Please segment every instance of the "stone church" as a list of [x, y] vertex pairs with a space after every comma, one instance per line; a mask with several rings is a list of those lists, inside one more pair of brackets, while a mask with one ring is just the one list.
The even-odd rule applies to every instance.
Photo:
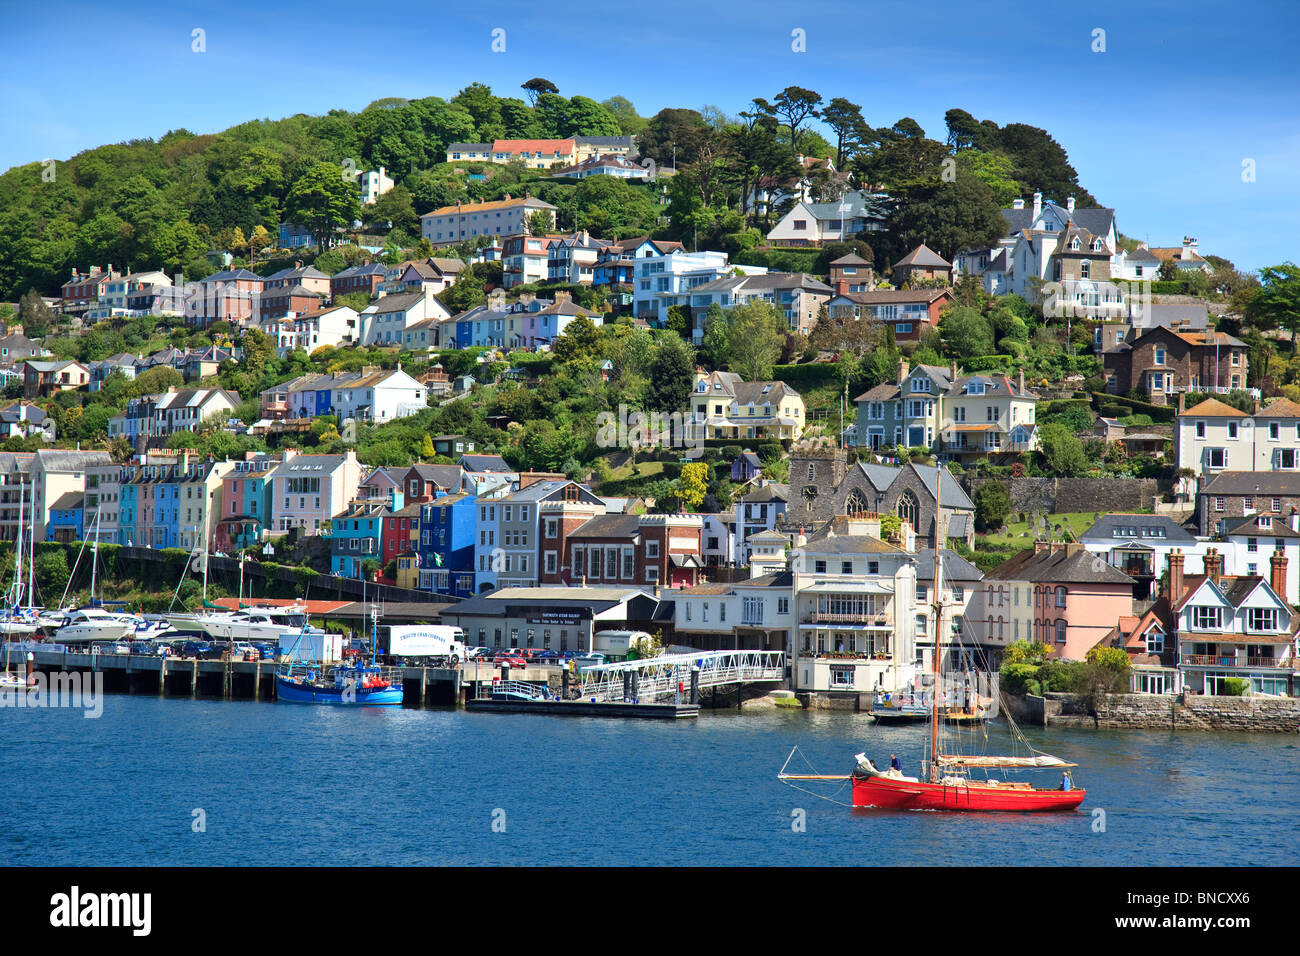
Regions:
[[[953, 538], [974, 546], [974, 505], [954, 476], [944, 468], [940, 484], [939, 467], [909, 463], [900, 467], [859, 462], [849, 468], [845, 450], [825, 438], [799, 442], [790, 450], [789, 501], [784, 517], [784, 529], [813, 529], [837, 516], [865, 513], [893, 513], [911, 524], [917, 535], [917, 547], [934, 548], [937, 530], [945, 546]], [[942, 502], [936, 501], [937, 486], [941, 488]]]

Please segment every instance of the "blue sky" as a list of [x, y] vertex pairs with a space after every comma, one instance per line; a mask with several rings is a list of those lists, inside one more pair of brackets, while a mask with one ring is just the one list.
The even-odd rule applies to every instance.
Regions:
[[[1155, 245], [1177, 245], [1184, 234], [1199, 237], [1201, 252], [1223, 255], [1247, 270], [1299, 257], [1296, 228], [1300, 207], [1300, 2], [1095, 2], [1085, 6], [1015, 0], [953, 3], [905, 0], [716, 3], [709, 0], [657, 0], [650, 4], [367, 4], [331, 2], [128, 3], [0, 2], [0, 168], [47, 158], [61, 159], [103, 143], [159, 135], [176, 126], [211, 133], [248, 119], [361, 108], [378, 97], [450, 96], [475, 79], [508, 96], [531, 76], [546, 76], [566, 95], [627, 96], [644, 116], [667, 106], [718, 106], [730, 115], [792, 83], [860, 103], [868, 122], [879, 127], [911, 115], [935, 138], [944, 139], [943, 113], [952, 106], [998, 123], [1021, 122], [1045, 128], [1066, 148], [1083, 184], [1105, 205], [1116, 207], [1120, 231]], [[206, 30], [206, 53], [191, 51], [193, 29]], [[491, 52], [492, 30], [505, 30], [505, 53]], [[806, 52], [791, 51], [794, 29], [806, 32]], [[1255, 182], [1242, 182], [1244, 160], [1254, 160]], [[1096, 29], [1105, 30], [1105, 52], [1092, 52]]]

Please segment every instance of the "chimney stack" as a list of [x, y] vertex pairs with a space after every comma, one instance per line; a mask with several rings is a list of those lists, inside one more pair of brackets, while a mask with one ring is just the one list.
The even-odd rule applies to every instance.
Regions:
[[846, 295], [849, 290], [849, 283], [843, 279], [839, 279], [836, 284], [836, 291], [837, 295]]
[[1287, 560], [1282, 545], [1278, 544], [1270, 559], [1271, 572], [1270, 579], [1270, 585], [1273, 590], [1283, 601], [1287, 601]]
[[1183, 415], [1186, 411], [1186, 392], [1181, 390], [1178, 394], [1178, 414]]
[[1033, 207], [1032, 212], [1033, 216], [1033, 220], [1037, 220], [1041, 214], [1042, 210], [1042, 203], [1043, 197], [1041, 192], [1035, 192], [1033, 195]]
[[1184, 568], [1185, 556], [1181, 549], [1176, 548], [1168, 555], [1168, 596], [1171, 605], [1177, 602], [1182, 595], [1184, 588]]
[[1070, 195], [1067, 199], [1067, 212], [1071, 214], [1075, 211], [1075, 197]]
[[1018, 391], [1023, 394], [1025, 390], [1024, 370], [1022, 365], [1018, 371]]
[[1300, 512], [1293, 504], [1288, 519], [1288, 524], [1292, 531], [1300, 531]]
[[900, 384], [906, 380], [909, 369], [909, 364], [906, 357], [900, 357], [898, 375], [898, 383]]
[[954, 382], [958, 376], [957, 362], [956, 362], [955, 358], [950, 361], [950, 377]]
[[1013, 200], [1013, 210], [1024, 210], [1024, 200], [1021, 198], [1017, 198]]
[[1222, 557], [1217, 548], [1211, 548], [1207, 550], [1204, 560], [1205, 573], [1206, 577], [1217, 585], [1219, 584], [1222, 573]]

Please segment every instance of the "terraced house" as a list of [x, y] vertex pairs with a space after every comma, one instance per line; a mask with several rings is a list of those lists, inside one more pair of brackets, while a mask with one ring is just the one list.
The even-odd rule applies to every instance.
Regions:
[[181, 431], [194, 431], [208, 418], [224, 419], [232, 413], [240, 401], [239, 397], [221, 388], [177, 389], [173, 387], [164, 393], [143, 396], [129, 400], [125, 411], [109, 420], [108, 434], [110, 438], [123, 437], [134, 443], [141, 440], [159, 443], [167, 437]]
[[276, 530], [283, 532], [296, 527], [306, 534], [319, 534], [325, 522], [343, 511], [356, 494], [361, 480], [361, 467], [352, 448], [340, 455], [304, 455], [285, 452], [283, 462], [271, 471], [267, 479], [271, 486], [272, 519]]

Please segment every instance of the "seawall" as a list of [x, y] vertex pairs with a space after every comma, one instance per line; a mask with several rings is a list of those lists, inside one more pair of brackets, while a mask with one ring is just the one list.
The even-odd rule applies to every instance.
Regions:
[[1190, 695], [1168, 696], [1126, 694], [1109, 696], [1100, 702], [1095, 716], [1086, 712], [1077, 695], [1050, 693], [1042, 697], [1004, 695], [1004, 703], [1015, 720], [1025, 725], [1141, 729], [1300, 734], [1300, 698], [1235, 697]]

